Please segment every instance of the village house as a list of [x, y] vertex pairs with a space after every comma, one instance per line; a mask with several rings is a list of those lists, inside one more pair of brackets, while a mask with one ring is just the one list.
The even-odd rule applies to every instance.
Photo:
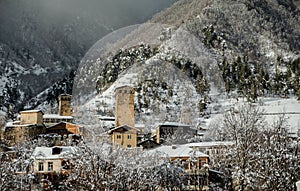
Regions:
[[43, 123], [43, 112], [39, 110], [29, 110], [27, 111], [21, 111], [20, 114], [20, 120], [18, 121], [10, 122], [6, 124], [5, 130], [3, 134], [4, 138], [8, 141], [9, 145], [14, 145], [14, 144], [23, 142], [31, 139], [45, 132], [45, 127]]
[[110, 139], [111, 143], [120, 145], [123, 148], [133, 148], [137, 147], [137, 143], [138, 129], [135, 128], [127, 125], [123, 125], [115, 128], [109, 131], [108, 134], [110, 135]]
[[57, 134], [62, 136], [67, 135], [74, 134], [82, 136], [83, 134], [83, 127], [76, 124], [65, 122], [60, 122], [56, 124], [46, 128], [46, 133], [49, 134]]
[[137, 146], [138, 134], [139, 130], [134, 127], [135, 123], [134, 122], [134, 94], [135, 92], [133, 88], [129, 86], [120, 86], [122, 87], [117, 87], [115, 90], [116, 100], [115, 123], [115, 128], [107, 132], [110, 136], [110, 140], [112, 144], [117, 144], [121, 146], [123, 148], [134, 148]]
[[153, 153], [159, 154], [161, 157], [165, 157], [169, 159], [170, 162], [175, 163], [178, 165], [182, 166], [182, 167], [185, 171], [187, 176], [193, 176], [195, 181], [194, 182], [184, 183], [188, 185], [187, 186], [188, 190], [199, 190], [200, 187], [202, 191], [203, 190], [208, 190], [209, 180], [209, 171], [208, 166], [209, 160], [209, 156], [198, 150], [192, 148], [187, 144], [183, 144], [185, 145], [166, 145], [160, 146], [154, 149], [149, 150], [148, 152]]
[[184, 124], [183, 124], [175, 122], [164, 122], [166, 123], [159, 124], [157, 128], [156, 129], [156, 140], [158, 144], [160, 144], [169, 139], [173, 136], [176, 142], [176, 143], [181, 144], [187, 143], [187, 139], [195, 137], [197, 134], [197, 130], [190, 127], [192, 126]]
[[50, 174], [57, 173], [64, 174], [69, 173], [71, 168], [70, 165], [70, 160], [72, 160], [72, 154], [73, 156], [76, 152], [76, 148], [75, 147], [67, 146], [56, 146], [54, 147], [36, 147], [31, 157], [33, 160], [33, 165], [32, 169], [33, 173], [38, 174]]
[[71, 161], [73, 160], [76, 153], [76, 147], [68, 146], [42, 147], [36, 147], [31, 157], [31, 159], [33, 162], [30, 170], [35, 177], [34, 181], [38, 184], [33, 185], [33, 190], [50, 190], [50, 185], [57, 184], [63, 179], [71, 173]]
[[99, 120], [99, 125], [105, 130], [110, 130], [114, 128], [115, 119], [114, 117], [106, 116], [97, 116]]
[[149, 151], [154, 152], [161, 153], [162, 156], [164, 156], [168, 157], [170, 161], [175, 161], [175, 160], [179, 161], [183, 166], [184, 164], [184, 169], [189, 173], [196, 173], [200, 172], [201, 167], [205, 167], [209, 162], [209, 156], [206, 154], [198, 150], [192, 148], [187, 144], [183, 144], [185, 145], [163, 145]]
[[76, 124], [64, 122], [61, 122], [49, 127], [46, 127], [46, 131], [45, 134], [38, 135], [40, 139], [41, 138], [48, 141], [48, 143], [47, 141], [48, 146], [52, 146], [57, 145], [55, 146], [64, 145], [77, 145], [83, 137], [84, 132], [85, 132], [83, 127]]
[[141, 147], [143, 149], [150, 149], [155, 148], [161, 145], [159, 144], [155, 141], [149, 138], [150, 139], [146, 139], [142, 141], [138, 142], [137, 147]]
[[202, 142], [192, 143], [188, 144], [189, 147], [202, 152], [208, 155], [214, 155], [223, 154], [224, 152], [228, 147], [233, 145], [233, 142], [229, 141], [215, 141], [211, 142]]
[[[48, 133], [69, 134], [77, 134], [82, 135], [82, 127], [70, 123], [73, 121], [73, 117], [71, 115], [71, 95], [65, 94], [59, 95], [58, 101], [59, 105], [58, 110], [58, 114], [45, 114], [40, 110], [33, 110], [21, 111], [17, 121], [7, 123], [4, 131], [3, 136], [8, 142], [10, 146], [11, 145], [29, 140], [37, 137], [42, 134]], [[50, 126], [52, 128], [46, 128]]]

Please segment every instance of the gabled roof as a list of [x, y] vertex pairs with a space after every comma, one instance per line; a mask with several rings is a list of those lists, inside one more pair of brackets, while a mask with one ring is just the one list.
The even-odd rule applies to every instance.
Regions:
[[158, 125], [161, 127], [164, 126], [181, 127], [190, 127], [190, 125], [180, 123], [176, 122], [165, 122]]
[[20, 113], [36, 113], [40, 112], [44, 114], [41, 110], [26, 110], [24, 111], [20, 111]]
[[111, 134], [116, 131], [125, 131], [123, 132], [127, 131], [131, 131], [132, 130], [138, 132], [139, 130], [133, 127], [126, 125], [121, 125], [123, 126], [119, 126], [115, 128], [108, 131], [108, 134]]
[[152, 143], [156, 145], [160, 145], [160, 144], [153, 140], [149, 139], [145, 140], [144, 140], [140, 142], [137, 144], [138, 146], [148, 143]]
[[161, 146], [150, 151], [148, 152], [155, 152], [159, 153], [163, 156], [167, 155], [166, 156], [171, 158], [190, 157], [206, 157], [208, 158], [209, 156], [197, 150], [190, 148], [189, 145], [163, 145], [165, 146]]
[[[31, 157], [31, 158], [36, 159], [41, 159], [45, 160], [46, 159], [59, 159], [68, 158], [72, 158], [72, 155], [76, 153], [76, 147], [66, 146], [56, 146], [54, 147], [36, 147]], [[55, 154], [53, 153], [53, 149], [59, 149], [60, 151], [59, 153]]]
[[48, 129], [52, 128], [61, 124], [66, 124], [64, 125], [68, 124], [80, 127], [82, 126], [76, 124], [62, 121], [63, 122], [60, 122], [46, 128]]
[[37, 127], [41, 127], [45, 125], [41, 124], [16, 124], [9, 122], [8, 122], [5, 127], [9, 128], [16, 127], [35, 127], [33, 126]]
[[115, 89], [115, 92], [117, 89], [130, 88], [128, 89], [133, 89], [133, 90], [135, 89], [131, 86], [127, 85], [119, 85], [121, 86], [117, 86]]
[[231, 146], [233, 145], [233, 142], [229, 141], [215, 141], [211, 142], [201, 142], [193, 143], [189, 143], [188, 146], [192, 148], [192, 147], [197, 148], [207, 148], [216, 147]]

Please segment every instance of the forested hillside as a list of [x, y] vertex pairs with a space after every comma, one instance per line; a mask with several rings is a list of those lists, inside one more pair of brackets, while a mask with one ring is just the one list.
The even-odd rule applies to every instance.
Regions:
[[[93, 52], [82, 60], [82, 69], [77, 79], [78, 91], [83, 90], [89, 94], [84, 84], [89, 84], [92, 90], [104, 95], [105, 99], [100, 98], [99, 103], [109, 102], [114, 98], [110, 88], [126, 81], [137, 89], [136, 109], [138, 114], [153, 113], [163, 113], [167, 115], [158, 117], [162, 120], [178, 120], [187, 112], [194, 124], [198, 124], [197, 119], [193, 115], [207, 116], [212, 112], [219, 112], [212, 102], [218, 102], [217, 96], [226, 96], [230, 98], [246, 97], [249, 102], [256, 102], [258, 97], [299, 97], [300, 46], [299, 48], [300, 29], [298, 25], [300, 21], [300, 12], [296, 5], [289, 1], [271, 1], [267, 0], [259, 1], [254, 0], [248, 1], [208, 1], [184, 0], [176, 3], [166, 10], [156, 15], [147, 23], [132, 31], [123, 39], [109, 44], [106, 52], [99, 52], [99, 57], [94, 56], [98, 46], [105, 47], [106, 38], [89, 51]], [[108, 113], [113, 113], [113, 103], [108, 109]], [[180, 75], [173, 73], [171, 67], [179, 71]], [[170, 71], [159, 69], [167, 66], [168, 64]], [[105, 115], [104, 108], [96, 109]], [[172, 79], [165, 79], [168, 74]], [[86, 102], [92, 97], [87, 96]], [[186, 82], [183, 88], [181, 82]], [[181, 78], [183, 73], [186, 78]], [[188, 91], [184, 87], [188, 87]]]
[[[156, 0], [150, 2], [144, 0], [140, 1], [132, 0], [119, 1], [113, 0], [89, 1], [88, 3], [77, 0], [56, 0], [52, 1], [42, 0], [18, 0], [14, 1], [4, 0], [0, 2], [0, 97], [1, 109], [6, 112], [10, 111], [11, 114], [25, 108], [32, 108], [37, 107], [40, 103], [45, 101], [54, 102], [59, 93], [72, 93], [72, 82], [66, 76], [73, 76], [77, 69], [78, 64], [88, 49], [104, 35], [117, 29], [125, 26], [143, 22], [150, 18], [154, 14], [172, 4], [175, 0], [160, 1]], [[43, 96], [39, 95], [41, 91]], [[46, 89], [51, 86], [50, 90]], [[69, 83], [67, 86], [65, 82]]]

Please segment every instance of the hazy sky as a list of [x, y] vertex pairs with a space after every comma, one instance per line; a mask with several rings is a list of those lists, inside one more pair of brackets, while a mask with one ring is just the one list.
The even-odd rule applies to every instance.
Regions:
[[143, 21], [155, 13], [169, 6], [177, 0], [1, 0], [0, 4], [1, 18], [13, 18], [17, 19], [29, 13], [44, 20], [44, 22], [63, 22], [66, 20], [76, 18], [93, 18], [111, 25], [115, 28], [121, 24], [123, 26], [133, 22], [135, 23]]

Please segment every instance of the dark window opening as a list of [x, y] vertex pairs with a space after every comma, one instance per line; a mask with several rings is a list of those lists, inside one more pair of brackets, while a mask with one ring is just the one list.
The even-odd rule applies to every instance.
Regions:
[[62, 150], [62, 148], [57, 147], [53, 147], [55, 148], [52, 148], [52, 153], [53, 155], [60, 154]]
[[38, 171], [44, 171], [44, 166], [43, 162], [39, 162], [38, 165]]
[[53, 162], [48, 162], [48, 171], [53, 171]]

